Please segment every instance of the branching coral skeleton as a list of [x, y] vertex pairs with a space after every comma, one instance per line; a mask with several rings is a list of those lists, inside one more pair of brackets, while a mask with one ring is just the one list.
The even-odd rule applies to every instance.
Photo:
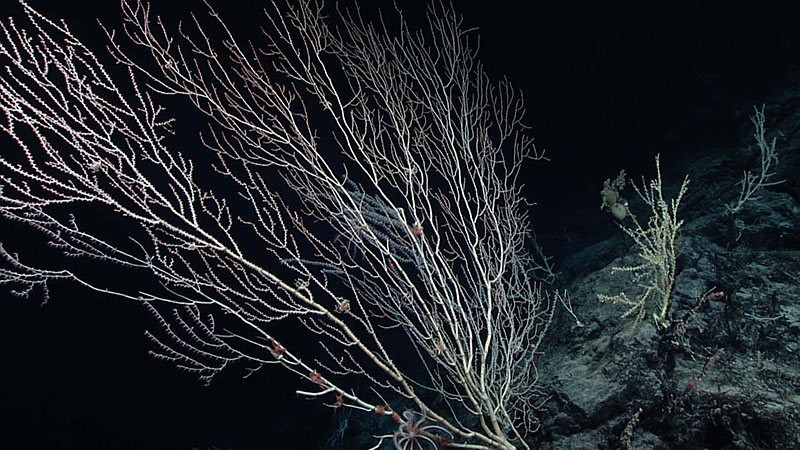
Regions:
[[[410, 430], [432, 431], [462, 448], [527, 448], [523, 436], [536, 425], [537, 377], [535, 358], [553, 312], [553, 300], [541, 290], [534, 273], [542, 268], [524, 246], [530, 229], [519, 178], [523, 161], [544, 158], [525, 131], [522, 102], [508, 82], [492, 83], [482, 70], [460, 18], [442, 5], [430, 8], [428, 33], [415, 32], [401, 18], [397, 38], [382, 24], [367, 24], [356, 12], [340, 11], [339, 28], [328, 28], [321, 5], [310, 1], [272, 2], [267, 6], [263, 48], [238, 41], [213, 8], [173, 31], [139, 1], [122, 0], [126, 45], [108, 28], [112, 58], [129, 72], [121, 81], [61, 23], [52, 22], [23, 3], [27, 28], [9, 19], [0, 30], [0, 54], [6, 67], [0, 76], [0, 108], [7, 119], [1, 129], [19, 145], [0, 156], [0, 215], [40, 231], [63, 259], [52, 259], [57, 269], [37, 267], [0, 246], [7, 265], [0, 270], [0, 281], [24, 296], [56, 279], [69, 279], [97, 291], [143, 303], [161, 325], [149, 333], [157, 355], [208, 381], [234, 362], [254, 371], [265, 365], [282, 365], [310, 386], [296, 392], [329, 404], [395, 416], [382, 397], [401, 397], [414, 405], [402, 442], [428, 442], [426, 433], [410, 438]], [[186, 99], [210, 120], [210, 128], [202, 137], [205, 153], [177, 151], [170, 137], [172, 122], [157, 101], [162, 94]], [[71, 267], [74, 256], [151, 277], [153, 285], [111, 286]], [[415, 371], [394, 361], [398, 328], [418, 355]], [[95, 231], [98, 213], [129, 223], [124, 236]], [[304, 336], [274, 336], [269, 330], [278, 322], [300, 323]], [[327, 129], [339, 152], [321, 149], [318, 133]], [[296, 352], [291, 340], [318, 343], [317, 353]], [[434, 392], [446, 406], [433, 410], [420, 393]], [[351, 383], [357, 377], [372, 388], [358, 393]], [[466, 412], [469, 419], [461, 421], [455, 411]], [[131, 56], [147, 54], [149, 63]]]

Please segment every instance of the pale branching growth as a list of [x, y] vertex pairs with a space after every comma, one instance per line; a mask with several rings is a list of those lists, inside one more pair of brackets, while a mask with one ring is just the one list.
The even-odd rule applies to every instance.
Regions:
[[779, 162], [777, 152], [775, 147], [776, 141], [775, 137], [770, 141], [767, 140], [765, 126], [764, 105], [760, 110], [754, 106], [755, 114], [750, 118], [755, 128], [753, 135], [759, 150], [760, 162], [760, 166], [758, 169], [744, 172], [742, 180], [739, 183], [741, 187], [739, 196], [737, 201], [726, 205], [726, 214], [735, 214], [739, 212], [748, 201], [758, 201], [757, 193], [763, 188], [777, 185], [783, 183], [784, 180], [777, 181], [773, 180], [776, 168]]
[[[515, 448], [526, 432], [536, 428], [537, 376], [534, 362], [554, 309], [536, 281], [538, 266], [524, 246], [530, 231], [518, 177], [524, 160], [543, 158], [524, 131], [522, 101], [506, 81], [494, 84], [484, 74], [459, 17], [445, 7], [430, 8], [428, 33], [413, 32], [401, 18], [395, 38], [385, 24], [366, 24], [358, 13], [340, 12], [339, 29], [327, 28], [320, 5], [304, 1], [268, 5], [262, 47], [238, 41], [209, 5], [210, 33], [199, 17], [192, 16], [191, 27], [177, 26], [177, 38], [142, 2], [123, 0], [124, 31], [131, 43], [151, 57], [149, 64], [134, 58], [109, 30], [111, 55], [130, 72], [124, 89], [64, 25], [51, 22], [24, 6], [33, 28], [26, 32], [12, 21], [3, 26], [0, 50], [6, 68], [0, 77], [0, 107], [7, 117], [3, 130], [18, 142], [20, 150], [0, 156], [1, 214], [43, 232], [60, 253], [147, 272], [158, 281], [148, 288], [111, 286], [64, 266], [54, 269], [38, 268], [3, 250], [9, 268], [0, 271], [0, 282], [20, 286], [23, 295], [53, 279], [69, 278], [96, 290], [142, 301], [162, 325], [150, 334], [157, 355], [207, 379], [234, 362], [254, 370], [266, 364], [280, 364], [304, 378], [313, 387], [299, 392], [337, 407], [352, 407], [398, 418], [383, 398], [402, 396], [414, 403], [426, 421], [425, 442], [439, 433], [474, 448]], [[203, 153], [176, 152], [153, 93], [185, 97], [212, 120]], [[673, 211], [661, 204], [660, 179], [643, 196], [660, 216], [650, 222], [656, 231], [629, 232], [647, 252], [656, 252], [657, 241], [678, 230]], [[280, 339], [269, 332], [276, 321], [298, 321], [308, 333]], [[129, 221], [125, 236], [103, 229], [98, 213]], [[310, 341], [322, 350], [305, 356], [290, 351], [292, 339]], [[438, 394], [448, 406], [434, 412], [419, 393]], [[403, 367], [394, 356], [410, 349], [418, 358]], [[370, 392], [355, 392], [354, 377], [370, 383]]]
[[643, 292], [633, 300], [623, 292], [616, 295], [597, 294], [600, 301], [610, 301], [624, 305], [628, 308], [621, 317], [635, 316], [635, 324], [644, 318], [651, 302], [656, 308], [652, 314], [656, 327], [664, 327], [671, 294], [676, 274], [677, 243], [679, 231], [683, 221], [676, 218], [680, 202], [687, 189], [689, 181], [688, 176], [684, 178], [677, 196], [668, 202], [663, 198], [659, 156], [655, 157], [657, 177], [648, 183], [643, 179], [641, 188], [631, 183], [639, 196], [650, 209], [651, 213], [646, 228], [641, 225], [634, 214], [629, 214], [634, 226], [620, 225], [623, 231], [634, 240], [642, 262], [635, 266], [612, 267], [612, 273], [626, 272], [632, 274], [634, 282]]

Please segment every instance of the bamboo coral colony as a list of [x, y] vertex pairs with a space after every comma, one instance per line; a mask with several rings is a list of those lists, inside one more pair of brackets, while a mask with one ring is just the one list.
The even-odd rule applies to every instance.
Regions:
[[[263, 47], [243, 46], [211, 7], [206, 18], [192, 15], [193, 27], [178, 27], [179, 39], [140, 1], [121, 1], [129, 49], [108, 29], [112, 57], [130, 72], [128, 79], [114, 80], [99, 59], [61, 24], [52, 22], [22, 3], [30, 25], [27, 31], [11, 19], [3, 25], [0, 52], [7, 69], [0, 74], [0, 107], [8, 119], [2, 129], [18, 143], [18, 151], [0, 155], [0, 213], [43, 233], [64, 256], [58, 269], [36, 267], [2, 246], [7, 268], [0, 269], [0, 283], [21, 286], [23, 295], [56, 279], [69, 279], [93, 290], [141, 302], [159, 320], [160, 328], [149, 333], [157, 355], [207, 380], [234, 362], [252, 369], [278, 363], [317, 387], [299, 394], [337, 399], [333, 405], [396, 416], [384, 399], [402, 397], [417, 410], [398, 423], [399, 440], [410, 441], [415, 429], [476, 448], [525, 448], [524, 434], [536, 426], [537, 379], [534, 358], [553, 313], [552, 300], [535, 281], [539, 266], [524, 245], [531, 230], [518, 180], [523, 161], [544, 158], [525, 131], [522, 101], [507, 82], [492, 83], [476, 61], [476, 54], [457, 14], [437, 4], [429, 10], [430, 30], [418, 34], [401, 19], [395, 37], [381, 24], [369, 24], [356, 13], [341, 11], [337, 28], [328, 28], [321, 5], [305, 1], [268, 4]], [[185, 98], [210, 119], [210, 131], [201, 136], [206, 155], [181, 153], [170, 146], [170, 123], [157, 101], [164, 94]], [[74, 256], [148, 275], [158, 282], [148, 288], [111, 286], [71, 268]], [[275, 321], [297, 321], [319, 345], [324, 358], [314, 359], [270, 332]], [[102, 236], [91, 231], [101, 209], [131, 223], [130, 236]], [[403, 366], [392, 356], [398, 328], [417, 352], [418, 360]], [[314, 123], [329, 124], [342, 155], [320, 150]], [[214, 175], [195, 178], [195, 164], [210, 160]], [[440, 407], [432, 408], [418, 392], [434, 392]], [[371, 385], [358, 392], [349, 374]], [[145, 63], [130, 54], [152, 58]]]

